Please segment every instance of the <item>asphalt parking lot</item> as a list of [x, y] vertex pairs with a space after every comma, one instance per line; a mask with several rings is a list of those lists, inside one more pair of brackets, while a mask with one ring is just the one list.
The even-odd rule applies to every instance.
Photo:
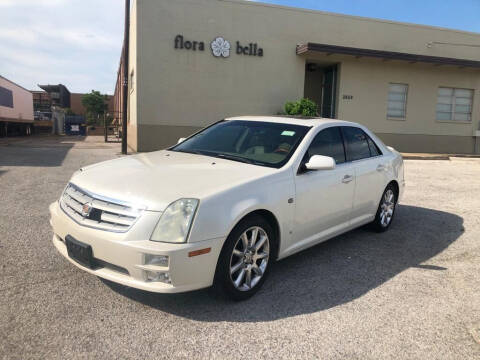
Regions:
[[82, 166], [119, 156], [119, 144], [105, 144], [93, 139], [81, 140], [43, 138], [0, 143], [0, 357], [4, 359], [83, 359], [208, 358], [399, 359], [480, 359], [480, 159], [454, 158], [449, 161], [406, 160], [407, 192], [390, 231], [383, 235], [361, 228], [275, 264], [270, 277], [262, 290], [248, 302], [236, 303], [210, 297], [207, 291], [175, 295], [150, 294], [103, 281], [76, 268], [58, 254], [51, 242], [48, 205], [57, 199], [72, 173]]

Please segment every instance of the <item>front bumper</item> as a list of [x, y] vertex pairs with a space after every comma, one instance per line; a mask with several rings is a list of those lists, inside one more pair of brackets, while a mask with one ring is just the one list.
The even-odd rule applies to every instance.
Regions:
[[406, 183], [405, 180], [401, 180], [399, 186], [399, 194], [398, 198], [397, 203], [400, 203], [403, 199], [404, 196]]
[[[50, 205], [51, 223], [54, 232], [53, 243], [57, 250], [74, 265], [87, 272], [100, 277], [127, 286], [156, 293], [173, 293], [184, 292], [208, 287], [212, 285], [218, 258], [225, 238], [219, 238], [191, 243], [179, 244], [171, 244], [148, 241], [150, 233], [158, 218], [158, 213], [146, 211], [127, 233], [115, 233], [88, 228], [77, 224], [61, 210], [59, 204], [56, 202]], [[101, 261], [102, 266], [94, 270], [81, 265], [68, 256], [65, 239], [68, 234], [75, 239], [92, 247], [94, 258]], [[167, 267], [152, 265], [144, 265], [145, 254], [169, 256], [169, 262]], [[168, 272], [171, 283], [161, 282], [151, 282], [147, 280], [146, 271]], [[211, 248], [209, 253], [189, 258], [189, 252]]]

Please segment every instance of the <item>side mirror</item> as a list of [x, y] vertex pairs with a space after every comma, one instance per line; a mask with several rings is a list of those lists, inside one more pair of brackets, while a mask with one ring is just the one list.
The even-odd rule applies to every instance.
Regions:
[[310, 158], [309, 162], [305, 164], [306, 169], [311, 170], [331, 170], [335, 169], [336, 165], [336, 164], [335, 160], [331, 157], [324, 156], [320, 155], [315, 155]]
[[185, 138], [180, 138], [177, 143], [178, 144], [179, 144], [185, 141], [187, 139]]

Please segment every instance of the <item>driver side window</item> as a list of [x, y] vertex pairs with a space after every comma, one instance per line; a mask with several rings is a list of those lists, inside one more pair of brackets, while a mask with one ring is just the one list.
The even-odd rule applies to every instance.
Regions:
[[318, 133], [312, 142], [307, 152], [307, 162], [313, 155], [321, 155], [330, 157], [334, 158], [336, 164], [341, 164], [346, 162], [346, 157], [342, 135], [339, 127], [333, 127], [320, 131], [322, 132]]

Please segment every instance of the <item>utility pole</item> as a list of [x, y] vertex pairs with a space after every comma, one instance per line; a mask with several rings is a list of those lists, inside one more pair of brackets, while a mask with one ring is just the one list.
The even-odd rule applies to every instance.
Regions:
[[123, 59], [124, 69], [123, 76], [124, 74], [123, 85], [123, 94], [122, 127], [122, 154], [127, 154], [127, 128], [128, 106], [128, 92], [129, 58], [129, 36], [130, 14], [130, 0], [125, 0], [125, 18], [124, 41], [124, 48]]

